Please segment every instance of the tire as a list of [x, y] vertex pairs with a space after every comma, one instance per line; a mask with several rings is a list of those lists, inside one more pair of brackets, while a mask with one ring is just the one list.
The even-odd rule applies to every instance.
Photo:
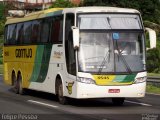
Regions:
[[19, 89], [18, 93], [21, 95], [24, 95], [25, 92], [23, 87], [22, 86], [22, 79], [21, 74], [18, 78], [19, 87], [18, 91]]
[[12, 82], [13, 86], [13, 89], [14, 93], [18, 94], [19, 92], [19, 84], [17, 80], [15, 75], [12, 76], [13, 84]]
[[24, 88], [22, 86], [22, 79], [21, 74], [20, 76], [19, 74], [17, 79], [15, 78], [13, 79], [14, 83], [14, 92], [17, 94], [23, 95], [24, 93]]
[[56, 89], [57, 87], [57, 92], [59, 103], [64, 105], [68, 103], [68, 101], [66, 97], [64, 96], [63, 95], [63, 86], [61, 81], [59, 79], [57, 85]]
[[124, 103], [125, 98], [112, 98], [112, 101], [114, 105], [118, 106], [122, 106]]

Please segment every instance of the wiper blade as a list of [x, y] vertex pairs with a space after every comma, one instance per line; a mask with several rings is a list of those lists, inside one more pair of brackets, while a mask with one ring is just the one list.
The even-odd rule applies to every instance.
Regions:
[[108, 57], [108, 63], [110, 60], [110, 49], [109, 49], [104, 58], [102, 62], [98, 71], [98, 74], [101, 74], [102, 71], [104, 66], [105, 66], [105, 64], [107, 60]]
[[109, 49], [104, 58], [102, 62], [98, 71], [98, 74], [102, 74], [101, 73], [106, 62], [106, 58], [108, 58], [108, 62], [110, 62], [110, 57], [111, 47], [110, 49], [111, 40], [108, 41], [109, 47]]
[[[119, 56], [121, 57], [124, 64], [126, 68], [127, 72], [132, 73], [132, 71], [125, 59], [121, 52], [120, 52], [117, 41], [116, 39], [116, 46], [118, 53]], [[114, 54], [115, 54], [115, 53], [114, 52]]]
[[106, 54], [106, 55], [103, 60], [98, 71], [98, 74], [102, 74], [101, 73], [106, 62], [106, 58], [107, 58], [109, 54], [107, 54], [108, 52]]

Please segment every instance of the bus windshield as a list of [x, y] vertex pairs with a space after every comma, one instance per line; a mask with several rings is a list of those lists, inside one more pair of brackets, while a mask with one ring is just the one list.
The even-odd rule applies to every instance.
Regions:
[[[124, 73], [137, 72], [144, 71], [145, 69], [145, 58], [144, 35], [139, 17], [136, 15], [107, 15], [95, 15], [91, 14], [93, 15], [79, 15], [78, 19], [80, 31], [80, 47], [78, 53], [79, 72], [87, 72], [106, 73], [104, 72], [113, 73]], [[113, 16], [113, 21], [112, 19]]]

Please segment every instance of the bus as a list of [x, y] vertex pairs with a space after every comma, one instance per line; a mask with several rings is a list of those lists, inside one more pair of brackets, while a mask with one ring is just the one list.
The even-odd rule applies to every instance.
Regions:
[[57, 95], [60, 104], [66, 104], [69, 98], [81, 99], [98, 98], [111, 98], [113, 103], [117, 105], [122, 105], [126, 98], [141, 98], [145, 96], [147, 74], [146, 69], [146, 57], [145, 53], [146, 49], [145, 44], [145, 37], [144, 28], [140, 12], [134, 9], [111, 7], [79, 7], [75, 8], [54, 8], [33, 13], [23, 16], [25, 17], [12, 18], [8, 18], [5, 25], [5, 38], [3, 51], [4, 63], [4, 81], [5, 83], [13, 86], [15, 93], [19, 94], [23, 94], [25, 89], [35, 90], [50, 93]]

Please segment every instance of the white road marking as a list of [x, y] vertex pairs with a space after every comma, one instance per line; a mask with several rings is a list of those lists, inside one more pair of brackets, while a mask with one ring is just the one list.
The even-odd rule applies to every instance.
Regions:
[[144, 103], [142, 103], [131, 101], [125, 100], [125, 102], [136, 104], [144, 106], [148, 106], [148, 107], [152, 106], [152, 105]]
[[41, 102], [32, 100], [28, 100], [28, 102], [29, 102], [42, 105], [54, 108], [57, 108], [58, 106], [53, 105], [46, 103]]

